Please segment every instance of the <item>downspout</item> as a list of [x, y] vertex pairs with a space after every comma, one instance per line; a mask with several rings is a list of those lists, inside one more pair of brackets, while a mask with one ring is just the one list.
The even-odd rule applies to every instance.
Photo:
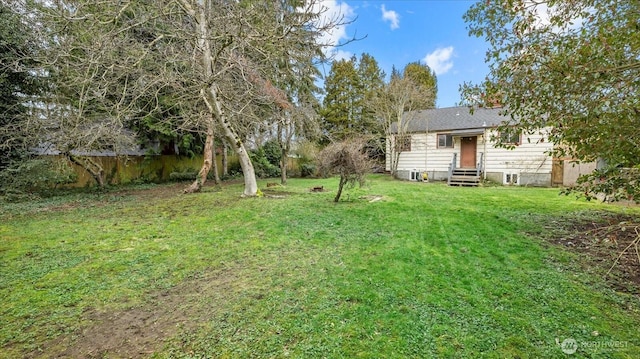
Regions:
[[429, 116], [427, 116], [426, 119], [425, 139], [425, 173], [427, 173], [427, 178], [429, 178], [428, 173], [428, 169], [427, 164], [428, 166], [428, 159], [427, 161], [428, 155], [428, 140], [429, 120]]
[[483, 180], [486, 181], [487, 177], [487, 170], [486, 166], [487, 156], [487, 140], [488, 142], [487, 135], [487, 126], [486, 122], [483, 122], [483, 147], [484, 145], [483, 152], [484, 150], [483, 159], [483, 165], [482, 163], [483, 169]]

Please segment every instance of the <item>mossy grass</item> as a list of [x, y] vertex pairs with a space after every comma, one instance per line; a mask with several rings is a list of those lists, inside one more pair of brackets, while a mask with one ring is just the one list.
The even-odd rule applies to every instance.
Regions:
[[[347, 190], [340, 203], [333, 203], [338, 179], [290, 179], [287, 186], [261, 187], [264, 197], [240, 198], [241, 184], [225, 185], [222, 190], [205, 187], [202, 194], [180, 195], [174, 185], [161, 195], [117, 194], [74, 196], [24, 207], [4, 207], [0, 227], [0, 293], [1, 299], [0, 353], [12, 357], [39, 350], [44, 356], [56, 354], [57, 346], [46, 344], [75, 334], [91, 324], [87, 311], [113, 312], [152, 305], [160, 291], [170, 292], [198, 280], [211, 283], [175, 310], [183, 310], [187, 318], [150, 356], [158, 358], [256, 357], [335, 358], [475, 357], [504, 358], [565, 357], [558, 343], [570, 337], [579, 343], [574, 357], [632, 357], [640, 351], [640, 303], [637, 297], [611, 291], [602, 278], [582, 271], [579, 256], [542, 243], [535, 235], [544, 230], [544, 221], [606, 211], [625, 211], [637, 215], [640, 211], [559, 196], [557, 189], [506, 187], [456, 188], [437, 183], [399, 182], [379, 174], [371, 177], [366, 187]], [[329, 191], [310, 192], [319, 185]], [[151, 190], [161, 193], [164, 186], [155, 186]]]

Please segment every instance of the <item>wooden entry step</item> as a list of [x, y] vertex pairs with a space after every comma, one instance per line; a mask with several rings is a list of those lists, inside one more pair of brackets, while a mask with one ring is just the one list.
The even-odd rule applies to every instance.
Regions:
[[478, 173], [477, 168], [458, 168], [454, 170], [447, 183], [452, 186], [479, 186], [481, 181], [481, 177]]

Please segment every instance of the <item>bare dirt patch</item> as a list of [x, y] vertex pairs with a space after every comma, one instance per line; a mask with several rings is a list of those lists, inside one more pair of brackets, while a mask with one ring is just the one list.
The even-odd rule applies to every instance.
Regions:
[[280, 199], [287, 198], [294, 195], [297, 195], [297, 193], [288, 191], [281, 190], [277, 189], [267, 188], [266, 189], [262, 189], [262, 192], [265, 198], [271, 198]]
[[80, 321], [87, 324], [84, 328], [70, 335], [57, 338], [41, 346], [40, 350], [27, 354], [25, 358], [141, 358], [148, 357], [156, 351], [162, 350], [167, 340], [173, 337], [181, 330], [194, 330], [218, 311], [224, 310], [225, 305], [237, 290], [238, 279], [230, 269], [223, 271], [215, 271], [186, 280], [174, 288], [150, 294], [144, 305], [123, 310], [109, 311], [87, 310]]
[[607, 282], [616, 290], [640, 296], [640, 216], [601, 212], [595, 216], [572, 218], [560, 218], [548, 224], [549, 232], [556, 235], [546, 236], [545, 240], [554, 245], [561, 246], [570, 251], [582, 254], [586, 258], [585, 265], [596, 267], [599, 271], [604, 272]]
[[380, 195], [366, 195], [368, 196], [363, 196], [359, 198], [366, 200], [370, 203], [381, 201], [384, 199], [384, 196]]

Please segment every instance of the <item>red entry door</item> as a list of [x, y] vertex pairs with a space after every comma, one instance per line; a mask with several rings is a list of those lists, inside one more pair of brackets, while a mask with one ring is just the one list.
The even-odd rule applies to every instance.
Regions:
[[465, 168], [476, 168], [477, 139], [477, 135], [472, 137], [461, 137], [461, 150], [460, 167]]

